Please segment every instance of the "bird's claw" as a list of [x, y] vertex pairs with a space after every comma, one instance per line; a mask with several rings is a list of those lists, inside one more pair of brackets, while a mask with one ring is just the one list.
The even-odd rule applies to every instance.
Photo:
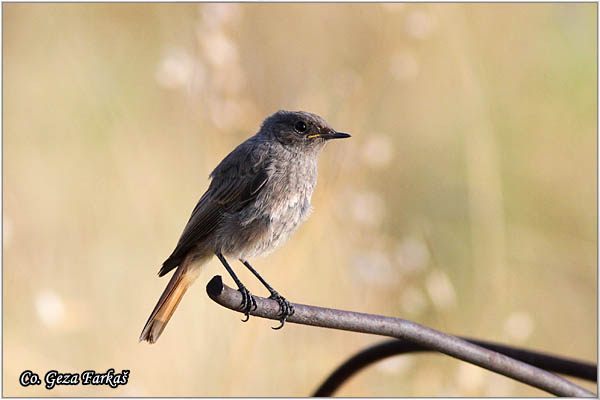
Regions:
[[272, 327], [272, 329], [277, 330], [281, 329], [284, 325], [287, 318], [288, 317], [294, 314], [295, 311], [293, 305], [285, 298], [274, 291], [269, 298], [277, 301], [280, 307], [280, 311], [278, 315], [280, 318], [280, 325], [277, 327]]
[[252, 295], [246, 287], [242, 285], [238, 290], [242, 295], [242, 300], [240, 306], [240, 310], [244, 312], [245, 318], [246, 319], [242, 319], [242, 322], [247, 322], [249, 319], [249, 315], [251, 311], [256, 310], [257, 306], [256, 301]]

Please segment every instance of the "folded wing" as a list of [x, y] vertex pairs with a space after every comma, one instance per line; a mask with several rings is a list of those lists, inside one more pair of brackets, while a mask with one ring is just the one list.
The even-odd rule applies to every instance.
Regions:
[[163, 276], [182, 262], [188, 252], [200, 241], [206, 238], [216, 229], [224, 214], [242, 210], [249, 202], [256, 198], [268, 180], [267, 166], [262, 163], [264, 150], [248, 148], [250, 143], [245, 142], [228, 155], [211, 174], [212, 180], [209, 188], [197, 203], [173, 253], [163, 264], [158, 276]]

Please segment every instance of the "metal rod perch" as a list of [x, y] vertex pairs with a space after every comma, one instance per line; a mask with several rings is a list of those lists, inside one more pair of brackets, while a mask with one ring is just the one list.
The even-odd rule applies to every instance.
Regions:
[[[429, 352], [433, 350], [402, 339], [390, 339], [367, 348], [350, 357], [325, 379], [314, 393], [312, 397], [329, 397], [352, 376], [364, 368], [388, 357], [417, 352]], [[491, 350], [495, 351], [544, 370], [579, 378], [593, 382], [597, 381], [597, 365], [588, 362], [560, 357], [536, 351], [517, 348], [496, 343], [469, 338], [461, 337], [462, 339]]]
[[[498, 353], [407, 320], [376, 315], [298, 304], [293, 304], [295, 310], [294, 314], [288, 317], [287, 322], [391, 337], [408, 340], [412, 342], [479, 366], [538, 388], [558, 396], [569, 397], [596, 397], [595, 394], [556, 375]], [[221, 277], [217, 275], [207, 285], [207, 292], [212, 301], [237, 312], [242, 300], [241, 293], [223, 284]], [[255, 296], [257, 308], [250, 312], [251, 315], [268, 319], [279, 320], [279, 305], [276, 301]]]

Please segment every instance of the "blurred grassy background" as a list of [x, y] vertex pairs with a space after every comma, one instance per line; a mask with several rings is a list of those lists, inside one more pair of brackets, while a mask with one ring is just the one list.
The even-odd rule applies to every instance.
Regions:
[[[292, 301], [404, 317], [447, 332], [523, 346], [593, 361], [597, 359], [596, 4], [3, 4], [4, 165], [3, 226], [4, 396], [307, 396], [345, 358], [381, 338], [292, 325], [272, 332], [273, 322], [253, 318], [244, 325], [240, 316], [213, 304], [205, 294], [205, 283], [224, 269], [214, 259], [183, 301], [157, 345], [137, 344], [139, 332], [168, 280], [155, 277], [161, 262], [170, 254], [196, 202], [208, 185], [207, 174], [234, 146], [255, 132], [264, 117], [279, 109], [302, 109], [323, 115], [336, 129], [354, 134], [351, 140], [330, 144], [322, 155], [312, 217], [284, 248], [253, 262], [271, 284]], [[443, 356], [420, 355], [388, 359], [354, 377], [338, 394], [345, 396], [539, 396], [545, 393]], [[105, 387], [61, 386], [48, 393], [43, 387], [20, 388], [17, 377], [26, 368], [43, 375], [49, 368], [65, 372], [102, 371], [131, 369], [129, 384], [115, 390]], [[253, 293], [264, 295], [266, 290], [238, 265], [234, 267]]]

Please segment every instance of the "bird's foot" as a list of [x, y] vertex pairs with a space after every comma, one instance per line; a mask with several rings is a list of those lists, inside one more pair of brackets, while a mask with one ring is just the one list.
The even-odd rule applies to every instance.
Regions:
[[246, 323], [249, 319], [249, 313], [257, 308], [256, 301], [250, 292], [245, 286], [241, 286], [238, 290], [242, 295], [242, 301], [240, 305], [240, 310], [244, 312], [245, 318], [241, 321]]
[[288, 317], [294, 314], [295, 311], [293, 305], [286, 299], [275, 291], [274, 290], [269, 298], [277, 301], [280, 307], [280, 311], [278, 315], [280, 318], [280, 325], [277, 327], [271, 327], [275, 330], [281, 329], [284, 325], [287, 318]]

